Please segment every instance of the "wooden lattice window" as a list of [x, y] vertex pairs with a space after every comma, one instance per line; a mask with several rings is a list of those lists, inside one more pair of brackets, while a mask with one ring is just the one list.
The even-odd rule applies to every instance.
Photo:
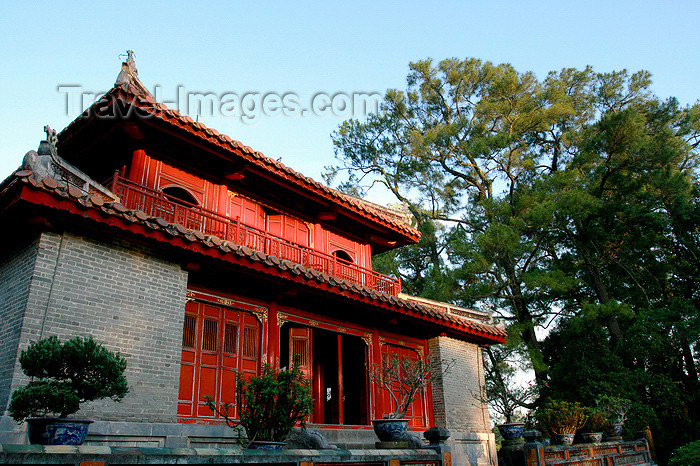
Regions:
[[255, 358], [257, 355], [257, 330], [252, 327], [243, 327], [243, 341], [242, 356], [248, 358]]
[[186, 314], [185, 316], [183, 334], [183, 347], [188, 348], [195, 348], [196, 332], [196, 327], [197, 317], [194, 315]]
[[217, 346], [218, 334], [218, 320], [207, 318], [205, 318], [203, 322], [203, 331], [202, 350], [207, 351], [217, 351], [218, 345]]
[[291, 338], [292, 356], [299, 365], [303, 367], [310, 367], [309, 348], [309, 344], [308, 339]]
[[224, 328], [224, 346], [223, 351], [227, 353], [235, 354], [237, 353], [238, 335], [238, 326], [232, 323], [226, 322]]

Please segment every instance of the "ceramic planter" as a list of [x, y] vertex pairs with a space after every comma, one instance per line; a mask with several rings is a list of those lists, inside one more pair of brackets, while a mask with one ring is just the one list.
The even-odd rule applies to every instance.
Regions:
[[605, 433], [606, 440], [611, 441], [617, 441], [622, 439], [622, 435], [623, 425], [622, 423], [616, 423], [611, 426]]
[[582, 433], [581, 435], [583, 439], [584, 443], [600, 443], [602, 442], [603, 434], [602, 432], [597, 432], [595, 433]]
[[250, 443], [247, 448], [249, 449], [272, 450], [280, 450], [284, 448], [286, 444], [285, 442], [261, 441], [256, 440], [251, 442]]
[[521, 438], [524, 431], [525, 423], [506, 423], [504, 424], [497, 425], [500, 434], [504, 440], [515, 440]]
[[385, 442], [398, 441], [402, 439], [408, 428], [408, 419], [379, 419], [377, 420], [372, 420], [373, 426], [375, 433], [380, 440], [380, 441]]
[[575, 434], [556, 434], [555, 433], [554, 438], [556, 444], [561, 445], [567, 446], [573, 444]]
[[47, 445], [82, 445], [85, 441], [88, 429], [88, 425], [93, 422], [89, 420], [58, 418], [30, 418], [26, 420], [28, 424], [28, 434], [30, 444]]

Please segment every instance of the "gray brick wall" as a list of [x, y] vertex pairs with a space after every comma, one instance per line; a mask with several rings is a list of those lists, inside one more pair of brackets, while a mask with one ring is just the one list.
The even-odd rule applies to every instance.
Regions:
[[[56, 335], [63, 340], [76, 336], [92, 336], [110, 350], [119, 350], [128, 361], [127, 374], [130, 392], [120, 404], [107, 400], [85, 404], [78, 414], [101, 420], [168, 422], [175, 421], [179, 378], [179, 368], [187, 279], [187, 275], [178, 265], [156, 257], [147, 250], [116, 242], [94, 240], [69, 234], [43, 233], [40, 239], [22, 331], [20, 349], [39, 338]], [[13, 389], [27, 382], [16, 366]]]
[[480, 432], [488, 432], [490, 428], [487, 408], [479, 399], [480, 387], [484, 384], [483, 363], [481, 348], [477, 345], [447, 337], [438, 337], [429, 341], [429, 348], [431, 360], [456, 361], [444, 379], [433, 385], [433, 396], [436, 425], [453, 430]]
[[23, 317], [30, 291], [33, 271], [39, 244], [38, 240], [34, 240], [30, 244], [17, 247], [5, 252], [0, 260], [0, 349], [0, 410], [0, 414], [5, 411], [11, 392], [11, 384], [17, 358]]
[[429, 341], [429, 356], [432, 361], [455, 361], [450, 371], [441, 379], [432, 384], [433, 405], [435, 425], [449, 429], [452, 435], [448, 442], [453, 448], [453, 464], [486, 465], [494, 465], [496, 460], [494, 435], [490, 432], [491, 428], [487, 406], [480, 399], [480, 388], [484, 385], [483, 357], [481, 349], [478, 345], [447, 337], [437, 337]]

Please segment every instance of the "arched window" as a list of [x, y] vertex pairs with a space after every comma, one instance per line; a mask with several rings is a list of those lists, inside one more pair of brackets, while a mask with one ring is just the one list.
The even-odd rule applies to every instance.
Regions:
[[163, 188], [162, 191], [169, 200], [182, 204], [187, 206], [198, 205], [199, 203], [195, 197], [191, 193], [185, 189], [177, 186], [168, 186], [170, 187]]
[[205, 218], [195, 209], [199, 204], [198, 200], [187, 190], [178, 186], [169, 186], [161, 189], [161, 190], [168, 202], [158, 202], [158, 215], [170, 223], [178, 223], [189, 229], [203, 231], [205, 227]]
[[342, 250], [334, 250], [332, 254], [338, 259], [345, 262], [349, 263], [353, 263], [354, 261], [353, 259], [346, 251]]

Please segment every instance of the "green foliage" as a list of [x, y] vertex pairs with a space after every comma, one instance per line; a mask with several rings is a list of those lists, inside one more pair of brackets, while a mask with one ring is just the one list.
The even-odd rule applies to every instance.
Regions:
[[596, 401], [598, 409], [602, 411], [606, 418], [613, 424], [623, 424], [627, 419], [627, 415], [633, 403], [630, 400], [612, 396], [604, 395]]
[[588, 417], [588, 410], [577, 402], [571, 402], [548, 399], [545, 403], [538, 407], [536, 414], [536, 419], [542, 426], [546, 432], [551, 435], [572, 434], [584, 426]]
[[79, 410], [80, 403], [106, 398], [121, 401], [128, 391], [127, 380], [123, 374], [127, 364], [125, 359], [101, 346], [91, 338], [75, 338], [62, 343], [56, 337], [52, 336], [33, 343], [21, 353], [19, 360], [23, 371], [27, 376], [37, 379], [13, 392], [8, 411], [17, 422], [23, 422], [27, 417], [53, 415], [65, 417]]
[[582, 431], [591, 433], [606, 432], [612, 427], [612, 424], [604, 411], [599, 408], [589, 408], [586, 408], [587, 419]]
[[240, 420], [236, 423], [230, 416], [230, 404], [226, 403], [222, 405], [223, 411], [217, 409], [211, 396], [205, 397], [208, 407], [225, 418], [228, 425], [235, 428], [239, 426], [244, 426], [249, 441], [283, 441], [295, 425], [305, 426], [305, 420], [311, 413], [313, 401], [309, 384], [296, 362], [290, 370], [275, 371], [268, 364], [263, 365], [261, 376], [250, 377], [241, 372], [236, 373], [236, 395]]
[[681, 447], [675, 450], [669, 459], [668, 466], [700, 466], [700, 440], [697, 440]]
[[69, 382], [49, 381], [41, 380], [31, 382], [27, 385], [14, 391], [8, 411], [11, 416], [18, 422], [22, 422], [27, 418], [31, 417], [55, 415], [61, 419], [79, 410], [80, 400]]
[[[697, 177], [700, 158], [700, 103], [682, 108], [674, 98], [663, 100], [652, 94], [648, 71], [597, 73], [590, 68], [553, 71], [542, 81], [507, 64], [498, 65], [476, 59], [411, 62], [406, 89], [387, 91], [381, 114], [346, 122], [332, 135], [340, 165], [331, 170], [357, 188], [380, 182], [410, 209], [427, 239], [379, 260], [404, 281], [406, 291], [467, 306], [486, 306], [508, 323], [510, 341], [528, 360], [542, 394], [591, 406], [603, 394], [631, 399], [630, 423], [650, 422], [660, 458], [667, 457], [674, 447], [700, 435], [700, 380], [697, 366], [700, 355], [700, 267], [700, 184]], [[553, 329], [544, 342], [534, 330]]]

